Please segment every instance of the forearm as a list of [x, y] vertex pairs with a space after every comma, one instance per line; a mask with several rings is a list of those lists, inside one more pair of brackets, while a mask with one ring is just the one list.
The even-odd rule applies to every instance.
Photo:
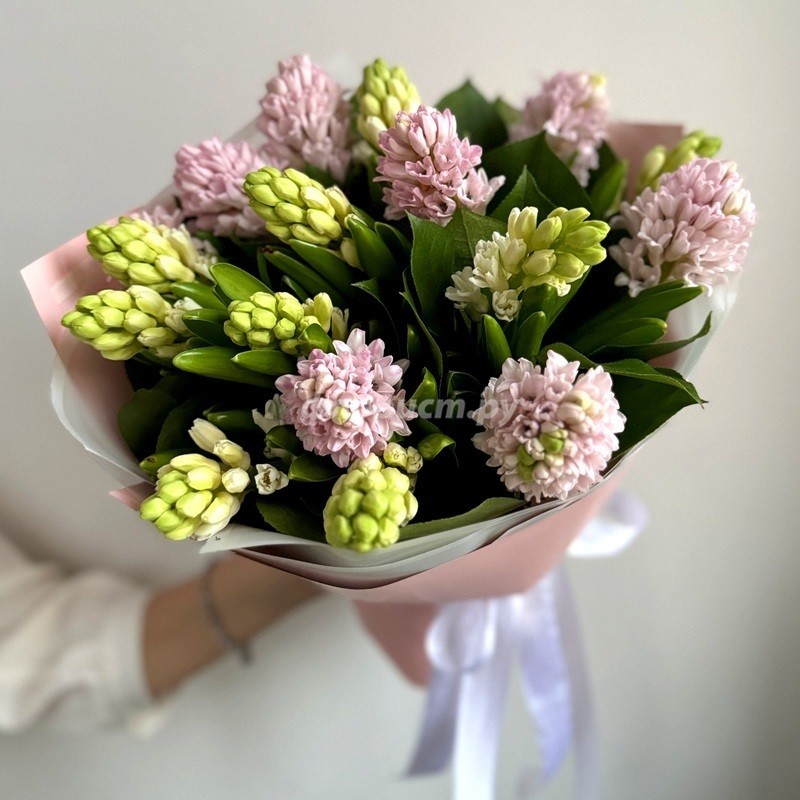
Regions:
[[[220, 657], [223, 650], [204, 605], [201, 583], [201, 577], [177, 586], [165, 589], [154, 596], [147, 609], [144, 631], [144, 664], [148, 685], [153, 696], [160, 697], [175, 689], [189, 676]], [[215, 610], [228, 634], [236, 641], [244, 643], [292, 609], [319, 592], [313, 584], [293, 576], [238, 557], [232, 557], [217, 565], [210, 576], [209, 591]]]

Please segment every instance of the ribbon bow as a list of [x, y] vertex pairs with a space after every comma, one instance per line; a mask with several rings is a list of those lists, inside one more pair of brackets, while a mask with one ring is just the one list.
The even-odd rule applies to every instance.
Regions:
[[[433, 668], [421, 734], [407, 775], [411, 776], [438, 772], [453, 761], [453, 797], [457, 800], [492, 800], [503, 709], [512, 664], [516, 659], [520, 664], [525, 702], [537, 734], [540, 757], [538, 765], [526, 772], [518, 787], [518, 797], [527, 797], [549, 782], [575, 742], [576, 796], [580, 800], [592, 800], [596, 795], [596, 753], [593, 710], [581, 646], [577, 614], [564, 568], [559, 566], [524, 594], [443, 604], [427, 635], [426, 649]], [[605, 505], [601, 514], [586, 527], [569, 552], [579, 557], [611, 556], [625, 548], [644, 526], [647, 514], [642, 502], [629, 493], [620, 491]]]

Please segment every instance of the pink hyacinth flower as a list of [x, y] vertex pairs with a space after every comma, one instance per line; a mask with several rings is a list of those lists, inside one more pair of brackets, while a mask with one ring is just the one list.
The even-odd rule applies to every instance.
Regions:
[[579, 362], [569, 362], [562, 356], [550, 350], [544, 369], [525, 359], [506, 359], [499, 377], [491, 379], [483, 393], [481, 406], [472, 416], [485, 430], [472, 437], [476, 447], [490, 456], [487, 465], [495, 467], [509, 491], [521, 493], [527, 501], [538, 502], [543, 498], [567, 499], [582, 493], [599, 481], [613, 453], [620, 446], [616, 434], [623, 430], [625, 421], [612, 390], [611, 376], [599, 366], [578, 377]]
[[307, 163], [326, 171], [337, 181], [343, 180], [350, 160], [349, 135], [350, 108], [339, 85], [320, 67], [312, 62], [307, 55], [297, 55], [279, 63], [279, 74], [267, 83], [267, 93], [261, 101], [262, 112], [257, 121], [257, 126], [267, 139], [260, 152], [268, 165], [281, 169], [290, 167], [302, 170]]
[[285, 375], [278, 378], [275, 384], [280, 393], [284, 408], [283, 421], [293, 425], [305, 449], [321, 455], [330, 455], [338, 467], [347, 467], [355, 458], [365, 458], [371, 453], [382, 453], [393, 434], [408, 435], [410, 431], [406, 422], [417, 415], [406, 407], [404, 391], [397, 388], [403, 376], [403, 366], [384, 353], [384, 343], [380, 338], [366, 344], [364, 331], [356, 329], [351, 332], [347, 342], [334, 341], [335, 353], [329, 354], [315, 348], [307, 359], [298, 360], [298, 375]]
[[196, 217], [193, 227], [200, 230], [207, 230], [218, 236], [231, 236], [252, 237], [264, 234], [264, 222], [252, 210], [242, 187], [247, 174], [260, 168], [263, 162], [253, 148], [246, 142], [224, 142], [214, 137], [195, 146], [183, 145], [176, 154], [176, 166], [174, 180], [179, 192], [184, 212], [187, 217]]
[[604, 80], [598, 76], [583, 72], [560, 72], [543, 83], [540, 93], [527, 99], [520, 121], [511, 131], [511, 138], [514, 142], [546, 131], [548, 144], [563, 162], [568, 164], [582, 185], [588, 185], [589, 171], [598, 167], [598, 149], [606, 135], [608, 120], [608, 103]]
[[733, 162], [698, 158], [663, 176], [656, 191], [647, 188], [632, 203], [622, 202], [619, 215], [612, 220], [612, 227], [625, 229], [629, 235], [608, 251], [624, 271], [617, 276], [617, 285], [627, 285], [631, 296], [666, 280], [679, 279], [690, 285], [705, 286], [710, 292], [714, 286], [723, 284], [740, 271], [747, 253], [756, 217], [755, 207]]
[[484, 171], [477, 169], [481, 159], [482, 148], [458, 137], [455, 117], [448, 109], [443, 112], [422, 105], [415, 113], [399, 112], [393, 127], [379, 133], [379, 146], [384, 154], [378, 158], [376, 180], [389, 183], [382, 194], [387, 207], [385, 213], [386, 219], [402, 219], [407, 213], [445, 225], [460, 205], [477, 213], [484, 213], [490, 200], [505, 181], [504, 177], [489, 179]]

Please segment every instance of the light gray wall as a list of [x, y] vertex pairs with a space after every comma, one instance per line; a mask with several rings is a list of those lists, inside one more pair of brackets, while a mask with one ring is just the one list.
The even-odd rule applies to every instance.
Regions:
[[[104, 524], [123, 529], [131, 517], [101, 499], [110, 482], [55, 423], [47, 396], [50, 354], [17, 272], [19, 268], [85, 228], [148, 199], [171, 175], [173, 153], [181, 143], [231, 133], [251, 118], [277, 58], [305, 50], [347, 79], [355, 67], [379, 55], [406, 66], [430, 102], [469, 74], [484, 91], [518, 101], [558, 68], [588, 68], [606, 73], [615, 118], [678, 121], [724, 136], [724, 156], [737, 160], [761, 213], [737, 308], [697, 369], [696, 382], [709, 404], [705, 410], [687, 410], [637, 457], [627, 479], [649, 502], [653, 522], [633, 549], [613, 561], [572, 565], [602, 726], [606, 797], [736, 799], [797, 797], [800, 793], [800, 682], [798, 473], [798, 159], [798, 4], [787, 1], [766, 4], [696, 3], [436, 3], [210, 2], [4, 3], [0, 6], [3, 126], [2, 237], [2, 516], [6, 529], [40, 552], [39, 531], [57, 524], [69, 542], [58, 555], [76, 565], [95, 561], [91, 539]], [[419, 700], [362, 641], [342, 603], [321, 604], [273, 636], [271, 646], [284, 648], [286, 665], [314, 654], [315, 634], [349, 643], [326, 667], [336, 674], [386, 669], [358, 709], [378, 738], [382, 719], [407, 737], [420, 710]], [[358, 797], [368, 784], [374, 796], [389, 797], [378, 765], [351, 772], [344, 762], [330, 791], [307, 796]], [[510, 787], [529, 735], [521, 713], [514, 711], [503, 761], [503, 786]], [[145, 560], [133, 540], [126, 549], [102, 559], [136, 574], [145, 572]], [[392, 788], [391, 797], [443, 797], [443, 782]], [[333, 681], [319, 713], [341, 714], [349, 689]], [[297, 717], [297, 684], [291, 684], [270, 714]], [[195, 568], [170, 556], [157, 580]], [[547, 797], [568, 797], [568, 775], [562, 775]], [[364, 708], [371, 703], [386, 703], [386, 717]], [[292, 765], [289, 747], [275, 758]]]

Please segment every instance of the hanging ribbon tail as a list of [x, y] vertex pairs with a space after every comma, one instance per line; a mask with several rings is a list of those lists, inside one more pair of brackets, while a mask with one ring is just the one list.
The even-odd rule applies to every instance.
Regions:
[[619, 488], [603, 506], [600, 513], [586, 525], [568, 549], [568, 554], [573, 557], [582, 558], [598, 558], [614, 556], [626, 549], [637, 537], [647, 524], [648, 512], [646, 505], [635, 493]]

